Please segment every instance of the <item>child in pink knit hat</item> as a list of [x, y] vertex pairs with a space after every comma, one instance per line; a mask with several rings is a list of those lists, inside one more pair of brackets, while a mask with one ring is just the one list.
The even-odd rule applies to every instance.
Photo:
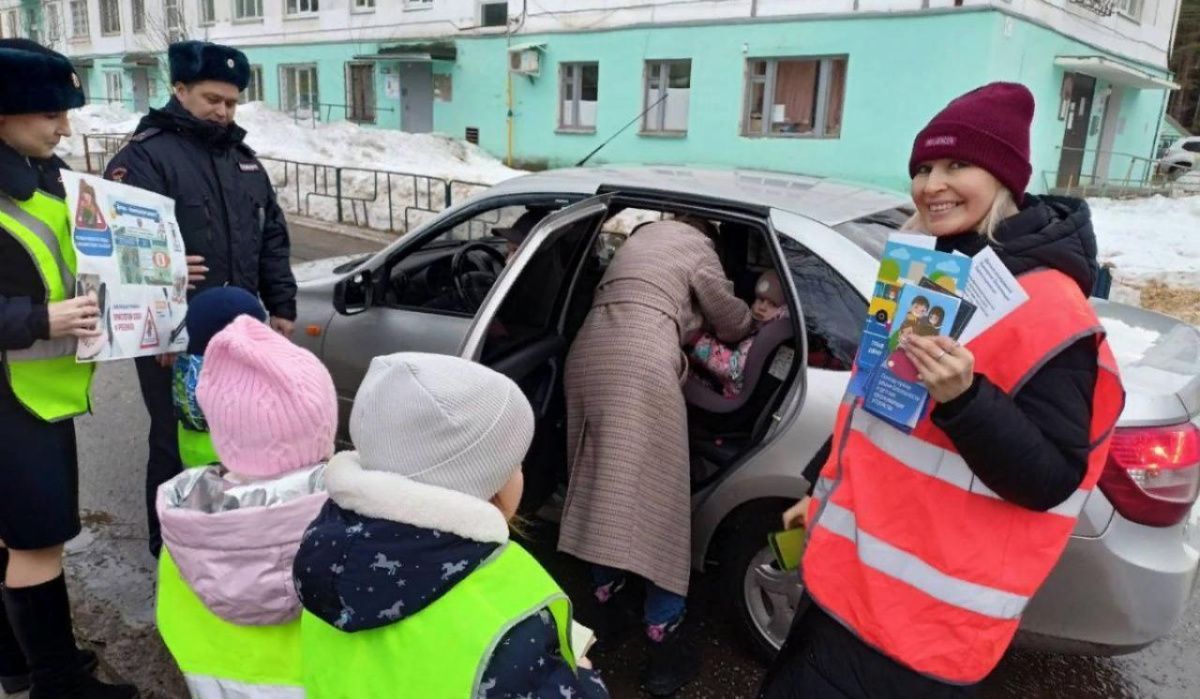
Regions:
[[[229, 667], [204, 667], [203, 658], [222, 657], [222, 644], [232, 647], [246, 632], [244, 628], [231, 639], [232, 627], [263, 627], [263, 643], [273, 644], [275, 653], [299, 655], [299, 598], [292, 579], [292, 562], [305, 529], [325, 504], [324, 465], [334, 452], [338, 405], [332, 378], [317, 358], [251, 317], [242, 315], [213, 337], [207, 348], [197, 392], [221, 464], [186, 471], [160, 487], [158, 501], [164, 544], [159, 573], [158, 624], [161, 635], [187, 677], [195, 695], [215, 679], [238, 679], [221, 676]], [[254, 669], [266, 684], [299, 687], [298, 662]], [[209, 647], [202, 653], [197, 642]]]

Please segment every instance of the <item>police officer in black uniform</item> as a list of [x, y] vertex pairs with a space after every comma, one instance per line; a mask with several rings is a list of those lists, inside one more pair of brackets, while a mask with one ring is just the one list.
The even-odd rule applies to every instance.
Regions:
[[[175, 199], [177, 220], [184, 240], [194, 291], [221, 285], [237, 285], [259, 296], [269, 314], [271, 327], [290, 336], [296, 314], [296, 287], [289, 260], [290, 246], [286, 224], [266, 172], [244, 140], [247, 133], [233, 122], [240, 92], [249, 84], [250, 66], [242, 51], [196, 40], [172, 44], [168, 49], [173, 95], [165, 108], [153, 110], [143, 118], [129, 144], [114, 157], [106, 169], [105, 177], [162, 194]], [[171, 392], [170, 357], [137, 359], [139, 382], [151, 420], [146, 490], [151, 552], [157, 555], [161, 545], [155, 505], [156, 488], [181, 470]]]
[[97, 336], [98, 304], [93, 296], [75, 297], [75, 255], [71, 246], [69, 217], [59, 170], [67, 166], [53, 154], [60, 138], [71, 134], [66, 110], [82, 106], [85, 100], [78, 77], [66, 57], [25, 39], [4, 39], [0, 41], [0, 359], [0, 441], [0, 569], [4, 581], [0, 607], [0, 686], [9, 694], [29, 688], [31, 699], [74, 698], [118, 699], [138, 696], [133, 686], [103, 684], [90, 675], [96, 664], [95, 654], [77, 649], [62, 565], [63, 544], [79, 533], [77, 453], [73, 417], [88, 411], [92, 366], [74, 362], [76, 339]]

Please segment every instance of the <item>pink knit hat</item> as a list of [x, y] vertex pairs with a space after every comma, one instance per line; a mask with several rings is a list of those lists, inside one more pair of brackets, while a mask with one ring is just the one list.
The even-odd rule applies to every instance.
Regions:
[[312, 353], [295, 345], [262, 323], [248, 316], [241, 316], [212, 338], [208, 346], [198, 383], [197, 398], [207, 420], [216, 452], [229, 472], [252, 479], [269, 478], [325, 461], [333, 454], [337, 419], [337, 400], [332, 380], [327, 370]]

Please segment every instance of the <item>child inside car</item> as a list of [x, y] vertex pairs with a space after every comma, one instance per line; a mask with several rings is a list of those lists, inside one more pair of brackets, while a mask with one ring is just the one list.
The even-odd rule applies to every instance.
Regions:
[[744, 377], [745, 361], [760, 329], [766, 324], [778, 319], [787, 317], [788, 313], [783, 288], [777, 272], [772, 269], [762, 273], [755, 286], [756, 299], [750, 309], [754, 320], [754, 328], [750, 335], [735, 345], [729, 345], [722, 342], [712, 333], [700, 332], [692, 341], [689, 356], [693, 374], [712, 383], [726, 398], [738, 395], [744, 387]]

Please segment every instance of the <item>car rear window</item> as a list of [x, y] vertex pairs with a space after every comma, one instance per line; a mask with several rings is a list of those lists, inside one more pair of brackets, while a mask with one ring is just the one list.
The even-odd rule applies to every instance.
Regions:
[[881, 259], [887, 237], [898, 230], [912, 216], [912, 211], [904, 208], [893, 208], [884, 210], [844, 223], [833, 226], [835, 230], [876, 259]]

